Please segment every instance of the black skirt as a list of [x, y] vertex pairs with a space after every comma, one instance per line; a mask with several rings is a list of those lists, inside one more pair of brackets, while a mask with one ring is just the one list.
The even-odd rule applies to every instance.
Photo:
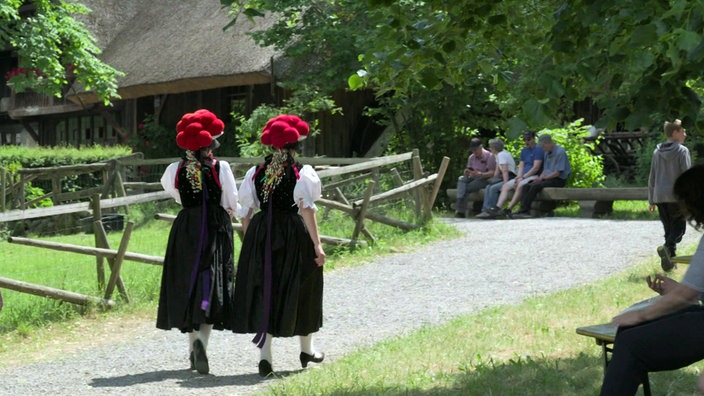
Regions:
[[272, 215], [271, 237], [272, 255], [271, 278], [272, 282], [268, 318], [268, 323], [262, 323], [265, 316], [264, 305], [264, 269], [266, 240], [268, 231], [267, 218], [267, 211], [263, 210], [255, 214], [250, 222], [244, 240], [238, 263], [235, 292], [235, 333], [257, 333], [264, 329], [275, 337], [288, 337], [296, 335], [306, 335], [318, 331], [322, 324], [323, 268], [316, 265], [314, 246], [307, 231], [302, 218], [297, 213], [288, 211], [274, 211]]
[[202, 223], [202, 206], [185, 208], [180, 211], [172, 226], [165, 255], [157, 319], [157, 327], [165, 330], [177, 328], [184, 332], [198, 330], [200, 324], [213, 324], [215, 329], [233, 330], [234, 283], [233, 234], [230, 217], [220, 205], [208, 204], [206, 214], [206, 223]]

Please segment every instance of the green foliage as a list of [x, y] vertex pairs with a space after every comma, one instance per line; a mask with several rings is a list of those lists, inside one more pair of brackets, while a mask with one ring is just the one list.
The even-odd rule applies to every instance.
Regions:
[[156, 123], [153, 115], [147, 115], [138, 126], [136, 131], [128, 136], [127, 141], [134, 151], [143, 153], [145, 158], [162, 158], [177, 157], [181, 155], [182, 151], [175, 142], [175, 128], [170, 128]]
[[37, 8], [31, 16], [20, 17], [19, 9], [26, 1], [2, 0], [0, 6], [0, 46], [14, 48], [17, 52], [20, 68], [31, 72], [15, 74], [10, 80], [17, 92], [32, 89], [39, 92], [60, 97], [66, 93], [66, 88], [75, 81], [82, 85], [87, 89], [92, 89], [105, 104], [109, 104], [111, 99], [118, 98], [117, 89], [117, 78], [124, 74], [105, 64], [98, 57], [101, 51], [96, 44], [96, 39], [74, 15], [88, 14], [89, 9], [80, 3], [73, 2], [45, 0], [33, 0], [29, 2]]
[[281, 107], [265, 104], [261, 105], [254, 110], [249, 116], [239, 113], [237, 109], [233, 109], [232, 117], [236, 125], [236, 138], [240, 157], [260, 157], [268, 155], [271, 149], [260, 142], [261, 131], [269, 119], [280, 114], [296, 114], [309, 124], [310, 129], [309, 136], [314, 136], [319, 133], [318, 127], [318, 121], [304, 115], [319, 112], [328, 112], [332, 114], [338, 113], [340, 109], [334, 105], [332, 100], [312, 89], [303, 89], [295, 92], [291, 98], [285, 101]]
[[596, 142], [586, 142], [583, 137], [589, 136], [588, 127], [581, 126], [582, 120], [577, 120], [562, 128], [546, 129], [539, 131], [538, 135], [545, 133], [550, 134], [555, 142], [566, 150], [572, 170], [567, 182], [567, 186], [572, 187], [595, 187], [602, 186], [604, 179], [602, 157], [593, 155], [592, 152]]

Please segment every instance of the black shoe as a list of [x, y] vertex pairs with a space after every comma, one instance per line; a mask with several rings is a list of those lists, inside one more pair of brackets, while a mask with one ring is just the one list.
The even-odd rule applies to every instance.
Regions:
[[321, 355], [314, 354], [316, 355], [312, 355], [302, 352], [301, 352], [299, 357], [300, 359], [301, 364], [303, 368], [306, 368], [309, 362], [319, 363], [323, 361], [325, 356], [324, 352], [319, 354]]
[[258, 371], [260, 376], [263, 377], [267, 377], [270, 375], [274, 374], [273, 369], [270, 362], [266, 360], [260, 360], [259, 364], [258, 365]]
[[661, 267], [665, 272], [669, 272], [673, 269], [675, 265], [671, 260], [671, 254], [669, 248], [663, 245], [657, 248], [657, 252], [661, 259]]
[[198, 373], [203, 374], [209, 374], [209, 366], [207, 357], [204, 345], [200, 339], [196, 339], [193, 344], [194, 366]]
[[513, 213], [510, 209], [506, 208], [504, 209], [503, 209], [502, 213], [505, 217], [509, 219], [513, 219]]
[[532, 217], [529, 213], [525, 212], [517, 212], [512, 215], [512, 218], [517, 219], [528, 219]]
[[456, 212], [455, 214], [455, 218], [464, 218], [466, 217], [464, 213], [462, 212]]
[[195, 370], [195, 367], [194, 354], [192, 350], [189, 355], [190, 366], [190, 370]]

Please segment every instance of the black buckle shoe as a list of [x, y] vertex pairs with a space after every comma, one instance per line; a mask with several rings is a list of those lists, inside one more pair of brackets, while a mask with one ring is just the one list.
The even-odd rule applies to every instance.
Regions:
[[301, 364], [303, 368], [306, 368], [309, 362], [318, 363], [322, 362], [324, 359], [325, 355], [324, 353], [320, 353], [320, 355], [312, 355], [302, 352], [301, 352], [299, 357]]
[[258, 365], [258, 371], [260, 376], [263, 377], [267, 377], [274, 374], [273, 369], [271, 365], [271, 363], [266, 360], [260, 360], [259, 364]]
[[194, 366], [198, 373], [203, 374], [209, 374], [209, 365], [204, 345], [200, 339], [196, 339], [193, 344]]

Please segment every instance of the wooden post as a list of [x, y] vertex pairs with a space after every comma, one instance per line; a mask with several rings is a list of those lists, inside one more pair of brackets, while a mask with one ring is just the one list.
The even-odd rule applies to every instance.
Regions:
[[429, 222], [432, 218], [432, 208], [436, 199], [438, 193], [444, 176], [449, 165], [450, 157], [444, 156], [439, 169], [437, 173], [437, 177], [434, 184], [432, 189], [426, 201], [428, 206], [424, 212], [423, 223]]
[[59, 198], [61, 194], [61, 178], [58, 176], [54, 175], [51, 179], [52, 183], [52, 193], [53, 191], [52, 200], [55, 206], [60, 204]]
[[[376, 243], [376, 239], [373, 235], [363, 223], [362, 225], [361, 232], [365, 235], [371, 244], [375, 244]], [[346, 205], [351, 206], [349, 202], [342, 192], [339, 188], [340, 187], [336, 187], [335, 191], [338, 196], [342, 202]], [[329, 208], [327, 205], [325, 209]]]
[[0, 211], [4, 212], [6, 209], [7, 181], [7, 172], [4, 168], [0, 168]]
[[22, 211], [26, 209], [25, 196], [25, 176], [24, 174], [20, 174], [20, 179], [18, 187], [18, 196], [17, 198], [19, 203], [19, 207]]
[[[110, 249], [109, 241], [107, 237], [107, 234], [103, 226], [102, 220], [94, 222], [94, 227], [96, 239], [96, 247]], [[117, 280], [117, 284], [118, 290], [123, 299], [129, 304], [130, 300], [121, 276], [118, 275]], [[114, 270], [115, 264], [115, 258], [107, 258], [108, 264], [111, 270], [111, 274]], [[96, 256], [96, 258], [100, 258], [102, 261], [102, 256]], [[101, 283], [101, 290], [104, 285]]]
[[134, 227], [134, 221], [129, 221], [124, 231], [119, 248], [115, 257], [111, 275], [106, 288], [104, 299], [110, 299], [111, 297], [120, 275], [121, 266], [126, 253], [132, 231]]
[[372, 196], [373, 190], [376, 184], [374, 181], [370, 181], [367, 187], [362, 204], [359, 209], [359, 211], [356, 215], [356, 222], [352, 237], [351, 238], [354, 244], [357, 241], [359, 234], [364, 226], [364, 222], [369, 204], [370, 198]]
[[[418, 148], [412, 151], [412, 156], [411, 160], [414, 180], [417, 180], [423, 177], [423, 171]], [[415, 206], [415, 212], [417, 217], [421, 215], [422, 203], [422, 196], [418, 190], [414, 190]]]
[[[101, 246], [97, 230], [96, 223], [102, 223], [102, 214], [100, 200], [100, 194], [96, 193], [91, 198], [91, 205], [93, 213], [93, 227], [95, 246], [101, 248], [109, 248], [106, 246]], [[105, 271], [103, 257], [101, 256], [96, 256], [96, 263], [97, 279], [99, 290], [102, 290], [105, 285]]]
[[114, 306], [114, 302], [111, 300], [105, 300], [100, 298], [48, 287], [15, 280], [7, 278], [0, 277], [0, 287], [8, 289], [31, 294], [39, 296], [46, 297], [69, 302], [75, 304], [82, 305], [86, 305], [90, 303], [94, 303], [103, 306]]

